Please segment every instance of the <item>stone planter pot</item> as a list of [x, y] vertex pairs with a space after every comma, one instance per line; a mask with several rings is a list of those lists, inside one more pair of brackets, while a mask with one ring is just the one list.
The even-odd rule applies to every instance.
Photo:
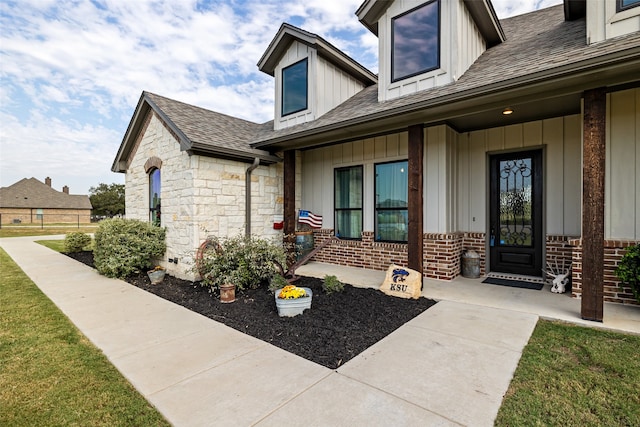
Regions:
[[165, 270], [152, 270], [147, 272], [149, 278], [151, 282], [151, 284], [158, 284], [162, 282], [165, 276], [166, 272]]
[[292, 317], [302, 313], [306, 309], [310, 309], [311, 307], [313, 293], [311, 289], [302, 286], [308, 296], [306, 297], [291, 299], [281, 299], [277, 297], [282, 289], [278, 289], [275, 293], [275, 300], [278, 313], [280, 317]]
[[231, 303], [235, 301], [235, 292], [236, 288], [235, 284], [224, 284], [219, 286], [220, 292], [220, 302], [223, 303]]

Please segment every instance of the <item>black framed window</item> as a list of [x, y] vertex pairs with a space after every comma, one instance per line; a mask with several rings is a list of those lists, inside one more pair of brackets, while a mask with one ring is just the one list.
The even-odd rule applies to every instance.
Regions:
[[408, 160], [395, 162], [375, 164], [375, 241], [407, 242], [408, 228]]
[[393, 18], [391, 22], [392, 51], [391, 58], [391, 78], [393, 82], [436, 69], [440, 67], [440, 0], [431, 0], [431, 1]]
[[335, 232], [336, 236], [342, 239], [361, 239], [362, 233], [362, 215], [363, 193], [363, 166], [348, 167], [335, 169], [335, 204]]
[[640, 0], [617, 0], [617, 12], [635, 7], [640, 6]]
[[150, 222], [155, 225], [160, 226], [161, 224], [161, 174], [160, 169], [154, 167], [149, 173], [149, 200]]
[[308, 103], [308, 59], [306, 58], [287, 67], [282, 70], [282, 116], [289, 115], [307, 109]]

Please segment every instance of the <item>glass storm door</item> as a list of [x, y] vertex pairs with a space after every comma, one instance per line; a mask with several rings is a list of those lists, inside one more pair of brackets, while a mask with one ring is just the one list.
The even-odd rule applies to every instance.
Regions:
[[541, 150], [493, 155], [490, 160], [490, 233], [489, 237], [490, 253], [490, 271], [535, 276], [542, 276], [542, 250], [543, 246], [542, 219], [542, 159]]

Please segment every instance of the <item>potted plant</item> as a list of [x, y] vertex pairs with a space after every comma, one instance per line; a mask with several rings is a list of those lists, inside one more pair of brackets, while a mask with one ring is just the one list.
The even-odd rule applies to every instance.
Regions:
[[301, 287], [297, 287], [293, 285], [288, 285], [275, 291], [275, 298], [276, 306], [280, 317], [292, 317], [302, 313], [306, 309], [310, 309], [313, 295], [311, 288]]
[[147, 271], [147, 274], [150, 280], [152, 285], [158, 284], [162, 282], [165, 276], [166, 272], [165, 268], [161, 266], [156, 266], [151, 270]]
[[276, 261], [284, 262], [285, 254], [282, 247], [261, 239], [239, 236], [231, 238], [219, 239], [214, 237], [210, 238], [202, 245], [211, 249], [200, 252], [197, 256], [196, 268], [202, 280], [201, 285], [207, 287], [212, 291], [218, 289], [222, 302], [231, 302], [235, 297], [235, 292], [250, 288], [256, 288], [263, 282], [270, 280], [276, 273]]

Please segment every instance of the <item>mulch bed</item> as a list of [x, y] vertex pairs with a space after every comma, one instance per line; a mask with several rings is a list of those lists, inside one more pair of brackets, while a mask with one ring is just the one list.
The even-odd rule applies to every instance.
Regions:
[[[265, 287], [236, 293], [236, 302], [224, 304], [219, 302], [218, 298], [196, 282], [186, 281], [167, 275], [161, 284], [152, 286], [145, 272], [125, 279], [131, 284], [240, 331], [331, 369], [337, 368], [433, 305], [435, 301], [423, 298], [409, 300], [388, 296], [377, 290], [357, 288], [347, 284], [343, 293], [325, 294], [322, 290], [322, 279], [302, 277], [294, 284], [312, 289], [313, 293], [312, 308], [295, 317], [279, 317], [273, 295]], [[93, 252], [77, 252], [66, 255], [93, 267]]]

